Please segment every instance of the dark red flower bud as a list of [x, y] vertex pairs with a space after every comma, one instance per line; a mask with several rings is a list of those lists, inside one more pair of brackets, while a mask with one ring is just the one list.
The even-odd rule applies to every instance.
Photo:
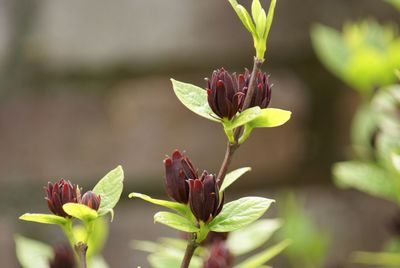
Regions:
[[[270, 86], [268, 82], [268, 77], [266, 73], [259, 71], [256, 76], [256, 87], [252, 98], [250, 104], [249, 108], [252, 107], [258, 106], [262, 109], [267, 108], [271, 100], [272, 91]], [[250, 82], [250, 78], [251, 76], [247, 68], [244, 75], [239, 75], [238, 81], [239, 85], [239, 89], [246, 94], [247, 94], [248, 87]]]
[[50, 268], [76, 268], [75, 259], [73, 251], [68, 246], [64, 245], [59, 245], [54, 247], [53, 248], [54, 254], [54, 258], [53, 259], [49, 261], [49, 264]]
[[204, 261], [203, 267], [206, 268], [228, 268], [232, 267], [233, 261], [233, 257], [229, 251], [224, 241], [218, 241], [213, 244], [210, 250], [210, 253], [208, 259]]
[[240, 106], [244, 93], [239, 90], [238, 86], [238, 82], [235, 75], [230, 74], [222, 68], [221, 69], [215, 70], [212, 75], [211, 81], [207, 79], [207, 84], [208, 102], [210, 107], [215, 114], [221, 118], [225, 118], [232, 119], [240, 109]]
[[100, 195], [96, 195], [95, 193], [91, 191], [87, 191], [82, 197], [81, 203], [97, 211], [99, 208], [101, 201], [101, 197]]
[[74, 185], [69, 181], [62, 179], [58, 182], [54, 183], [49, 182], [45, 190], [46, 196], [45, 198], [47, 201], [50, 211], [56, 215], [64, 217], [71, 217], [63, 210], [62, 206], [67, 203], [78, 203], [80, 200], [80, 190], [77, 185]]
[[189, 201], [191, 210], [195, 217], [199, 221], [207, 222], [217, 215], [221, 211], [223, 204], [223, 199], [220, 203], [218, 183], [215, 178], [215, 175], [209, 174], [205, 170], [200, 179], [189, 179]]
[[174, 200], [178, 202], [187, 204], [189, 199], [189, 192], [188, 179], [195, 179], [198, 177], [197, 172], [193, 166], [189, 158], [181, 153], [177, 150], [175, 150], [172, 155], [172, 157], [168, 157], [164, 160], [165, 170], [165, 185], [166, 191], [169, 197]]

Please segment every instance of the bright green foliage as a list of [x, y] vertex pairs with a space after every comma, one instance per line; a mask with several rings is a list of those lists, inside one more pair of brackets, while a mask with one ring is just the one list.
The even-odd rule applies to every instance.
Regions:
[[255, 268], [259, 267], [264, 264], [287, 248], [292, 242], [291, 240], [287, 239], [273, 246], [268, 248], [257, 254], [252, 256], [241, 263], [233, 267], [236, 268]]
[[188, 207], [183, 204], [176, 202], [151, 198], [152, 197], [143, 194], [137, 193], [131, 193], [130, 195], [129, 193], [129, 198], [139, 198], [148, 202], [165, 207], [176, 211], [183, 215], [186, 215], [188, 212]]
[[228, 129], [233, 129], [244, 125], [248, 123], [257, 118], [261, 111], [260, 107], [256, 106], [257, 107], [254, 107], [247, 109], [234, 118], [226, 127]]
[[124, 172], [121, 166], [119, 166], [113, 170], [112, 170], [101, 179], [96, 185], [93, 189], [93, 192], [101, 196], [101, 201], [98, 213], [100, 216], [104, 215], [109, 212], [110, 212], [113, 217], [113, 209], [119, 200], [123, 189]]
[[89, 222], [95, 220], [98, 216], [97, 212], [94, 210], [85, 205], [76, 203], [68, 203], [63, 205], [63, 208], [66, 213], [71, 216], [81, 220], [81, 221], [85, 222]]
[[15, 238], [16, 248], [16, 252], [17, 258], [22, 268], [49, 268], [49, 262], [53, 257], [54, 253], [51, 247], [41, 242], [35, 240], [29, 239], [19, 235], [16, 235]]
[[[164, 251], [152, 254], [148, 257], [149, 262], [153, 268], [163, 268], [180, 267], [184, 254], [181, 252], [168, 251], [166, 252]], [[190, 263], [189, 268], [199, 268], [203, 267], [201, 258], [197, 257], [198, 256], [193, 256]]]
[[232, 254], [237, 256], [245, 254], [250, 252], [260, 247], [267, 242], [276, 231], [282, 226], [282, 222], [277, 219], [261, 219], [243, 228], [230, 233], [227, 240], [227, 244], [229, 249]]
[[264, 60], [264, 56], [266, 51], [266, 46], [269, 33], [272, 23], [276, 4], [276, 0], [271, 0], [269, 10], [267, 15], [265, 11], [262, 7], [259, 0], [253, 0], [251, 10], [252, 16], [248, 13], [246, 9], [235, 0], [229, 0], [230, 3], [244, 26], [252, 35], [256, 52], [256, 57], [260, 60]]
[[252, 170], [251, 169], [250, 167], [243, 167], [245, 168], [240, 168], [235, 170], [231, 172], [226, 175], [224, 180], [220, 188], [220, 192], [222, 193], [224, 191], [233, 183], [243, 175], [248, 172]]
[[219, 122], [218, 116], [214, 114], [209, 106], [207, 98], [207, 93], [205, 89], [196, 86], [191, 84], [178, 81], [177, 80], [171, 79], [174, 91], [176, 95], [183, 105], [193, 112], [209, 120]]
[[280, 239], [291, 239], [293, 242], [284, 252], [290, 262], [292, 268], [319, 267], [323, 267], [323, 263], [327, 253], [329, 241], [329, 238], [327, 234], [318, 230], [312, 220], [306, 213], [304, 209], [304, 202], [295, 197], [293, 194], [289, 194], [285, 199], [279, 201], [279, 215], [284, 220], [284, 224], [278, 232]]
[[262, 109], [256, 118], [252, 120], [245, 124], [244, 131], [242, 135], [239, 140], [239, 144], [241, 144], [247, 139], [254, 128], [262, 128], [275, 127], [280, 126], [284, 124], [289, 120], [291, 116], [291, 112], [285, 110], [273, 108], [265, 108], [267, 109]]
[[19, 217], [20, 221], [21, 220], [34, 222], [48, 224], [52, 224], [65, 225], [68, 221], [66, 218], [59, 216], [51, 214], [30, 213], [29, 213], [26, 213]]
[[333, 172], [337, 185], [344, 188], [355, 188], [363, 192], [382, 198], [388, 199], [394, 201], [396, 200], [396, 188], [393, 180], [388, 172], [382, 168], [373, 163], [354, 161], [350, 161], [346, 162], [342, 162], [334, 164]]
[[229, 232], [237, 230], [255, 221], [261, 217], [268, 209], [273, 202], [275, 202], [274, 200], [260, 197], [245, 197], [225, 204], [220, 214], [219, 214], [210, 222], [208, 226], [211, 231], [220, 232]]
[[315, 25], [312, 30], [311, 35], [314, 48], [322, 63], [333, 73], [352, 87], [367, 95], [371, 94], [374, 88], [388, 85], [394, 82], [396, 78], [394, 74], [394, 70], [400, 67], [400, 38], [396, 34], [396, 29], [391, 25], [383, 26], [372, 20], [368, 20], [355, 24], [346, 24], [342, 33], [324, 25]]
[[168, 226], [175, 229], [185, 232], [198, 232], [199, 228], [195, 226], [193, 222], [182, 216], [173, 213], [167, 212], [159, 212], [154, 215], [154, 221]]
[[394, 6], [400, 11], [400, 0], [385, 0], [390, 3]]

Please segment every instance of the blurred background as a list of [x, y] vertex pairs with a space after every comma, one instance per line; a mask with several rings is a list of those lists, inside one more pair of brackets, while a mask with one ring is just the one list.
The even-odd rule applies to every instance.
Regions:
[[[169, 81], [171, 77], [201, 86], [214, 69], [222, 67], [239, 72], [252, 66], [253, 49], [250, 35], [242, 26], [227, 1], [204, 0], [200, 1], [160, 0], [135, 1], [73, 0], [0, 0], [0, 257], [3, 267], [18, 267], [14, 252], [13, 234], [18, 233], [48, 242], [64, 239], [57, 228], [17, 221], [18, 216], [26, 212], [48, 212], [41, 188], [50, 180], [69, 179], [88, 190], [108, 171], [120, 164], [124, 167], [126, 177], [123, 197], [117, 208], [104, 255], [111, 267], [147, 267], [145, 254], [131, 249], [128, 243], [133, 239], [155, 240], [159, 236], [172, 235], [169, 228], [153, 224], [152, 216], [158, 208], [138, 200], [128, 200], [127, 194], [133, 191], [164, 198], [162, 159], [174, 149], [184, 149], [198, 168], [217, 172], [225, 152], [225, 137], [221, 126], [192, 114], [176, 99]], [[383, 241], [390, 235], [386, 227], [396, 210], [395, 205], [353, 190], [340, 190], [332, 184], [331, 166], [334, 162], [347, 159], [351, 155], [349, 129], [353, 115], [359, 101], [358, 95], [326, 70], [317, 59], [311, 45], [310, 28], [316, 21], [340, 30], [345, 21], [374, 17], [381, 22], [400, 23], [399, 13], [385, 2], [374, 0], [324, 0], [282, 1], [278, 4], [268, 43], [267, 57], [263, 69], [271, 75], [270, 80], [274, 85], [271, 106], [293, 111], [293, 116], [289, 123], [279, 128], [257, 130], [236, 154], [231, 169], [251, 165], [253, 170], [230, 188], [227, 199], [254, 194], [278, 199], [277, 203], [267, 216], [276, 217], [280, 198], [288, 191], [293, 191], [304, 201], [306, 217], [312, 220], [321, 232], [328, 233], [332, 237], [324, 267], [340, 267], [354, 250], [379, 250]]]

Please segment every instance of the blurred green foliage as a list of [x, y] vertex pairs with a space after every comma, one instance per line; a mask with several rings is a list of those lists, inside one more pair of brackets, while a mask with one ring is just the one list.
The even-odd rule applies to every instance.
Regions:
[[282, 227], [278, 232], [280, 239], [290, 237], [293, 241], [292, 245], [284, 252], [290, 263], [292, 268], [317, 267], [323, 267], [323, 266], [329, 245], [330, 239], [329, 235], [327, 233], [319, 231], [311, 219], [307, 214], [304, 208], [304, 201], [299, 199], [293, 194], [288, 194], [285, 198], [278, 200], [280, 217], [284, 219], [284, 223]]
[[342, 33], [330, 27], [320, 25], [316, 25], [312, 28], [311, 35], [314, 48], [321, 62], [334, 74], [360, 93], [369, 95], [373, 93], [373, 89], [383, 86], [390, 85], [396, 81], [394, 70], [400, 67], [400, 38], [397, 34], [397, 28], [393, 25], [388, 25], [382, 26], [372, 19], [356, 23], [349, 23], [344, 26]]

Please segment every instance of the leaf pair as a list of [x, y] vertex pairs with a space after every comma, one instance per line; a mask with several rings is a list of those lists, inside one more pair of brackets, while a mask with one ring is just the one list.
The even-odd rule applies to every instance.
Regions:
[[259, 0], [253, 0], [251, 10], [252, 16], [247, 11], [242, 5], [238, 4], [236, 0], [229, 0], [230, 3], [244, 26], [252, 35], [254, 42], [254, 46], [256, 50], [256, 57], [260, 60], [264, 60], [264, 56], [266, 49], [266, 45], [274, 14], [276, 4], [276, 0], [271, 0], [269, 10], [267, 15], [265, 11], [262, 7]]
[[252, 130], [255, 128], [276, 127], [282, 125], [288, 121], [291, 116], [291, 112], [284, 110], [272, 108], [260, 109], [258, 106], [247, 109], [239, 114], [229, 121], [218, 119], [218, 116], [213, 113], [208, 103], [206, 90], [191, 84], [182, 82], [172, 79], [171, 79], [174, 91], [176, 95], [183, 105], [196, 114], [212, 121], [219, 122], [223, 124], [225, 132], [230, 142], [234, 143], [233, 130], [244, 125], [244, 133], [238, 143], [243, 143], [248, 138]]

